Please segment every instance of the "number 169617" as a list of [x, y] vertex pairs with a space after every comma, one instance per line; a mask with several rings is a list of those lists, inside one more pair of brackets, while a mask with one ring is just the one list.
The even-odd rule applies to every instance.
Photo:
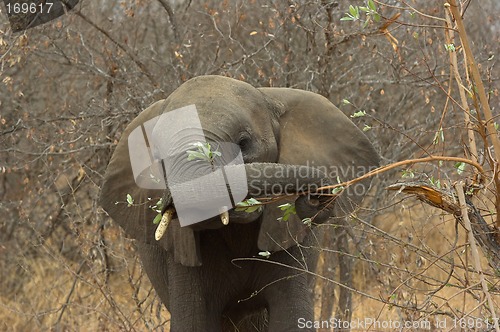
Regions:
[[6, 6], [7, 12], [9, 15], [24, 14], [34, 14], [38, 13], [43, 14], [49, 13], [53, 5], [53, 2], [43, 1], [38, 2], [40, 3], [32, 2], [25, 2], [21, 3], [17, 2], [13, 3], [7, 3]]

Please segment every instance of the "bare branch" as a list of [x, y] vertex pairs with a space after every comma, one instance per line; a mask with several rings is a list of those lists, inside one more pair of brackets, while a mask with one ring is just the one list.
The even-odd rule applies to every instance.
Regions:
[[174, 36], [176, 43], [179, 44], [180, 42], [180, 38], [175, 18], [174, 12], [171, 7], [167, 0], [158, 0], [163, 7], [167, 12]]
[[469, 212], [468, 205], [464, 193], [464, 186], [463, 182], [458, 182], [455, 186], [455, 188], [458, 198], [460, 204], [461, 216], [464, 223], [464, 226], [467, 231], [469, 243], [471, 248], [471, 252], [474, 266], [479, 274], [480, 281], [483, 291], [485, 297], [486, 297], [488, 306], [496, 332], [500, 332], [500, 329], [497, 317], [496, 316], [496, 311], [482, 270], [479, 254], [476, 243], [475, 238], [469, 218]]

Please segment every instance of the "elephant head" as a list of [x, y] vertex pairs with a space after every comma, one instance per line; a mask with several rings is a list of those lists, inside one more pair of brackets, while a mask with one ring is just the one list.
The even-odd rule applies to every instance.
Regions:
[[[332, 214], [339, 217], [350, 213], [360, 201], [369, 184], [369, 180], [362, 181], [353, 188], [349, 188], [331, 204], [320, 192], [313, 196], [303, 194], [318, 187], [352, 179], [378, 165], [378, 155], [362, 132], [339, 110], [325, 98], [310, 92], [284, 88], [255, 88], [246, 83], [222, 76], [200, 76], [185, 82], [166, 99], [155, 103], [136, 117], [125, 130], [109, 163], [101, 193], [100, 204], [129, 236], [145, 243], [154, 243], [156, 226], [152, 223], [156, 214], [150, 207], [159, 197], [163, 198], [163, 214], [173, 217], [164, 236], [157, 241], [165, 250], [174, 252], [175, 260], [187, 266], [201, 265], [198, 233], [203, 230], [224, 227], [228, 214], [230, 223], [261, 223], [257, 241], [259, 249], [272, 251], [283, 250], [301, 241], [310, 229], [300, 219], [313, 216], [315, 222], [325, 221]], [[276, 206], [284, 203], [273, 203], [251, 213], [234, 211], [234, 204], [245, 198], [277, 195], [294, 193], [299, 197], [296, 204], [298, 216], [294, 215], [287, 221], [277, 221], [283, 212]], [[198, 148], [216, 157], [205, 159], [188, 158], [188, 153]], [[123, 203], [128, 193], [135, 200], [131, 207]], [[182, 218], [192, 219], [189, 226], [181, 227]]]

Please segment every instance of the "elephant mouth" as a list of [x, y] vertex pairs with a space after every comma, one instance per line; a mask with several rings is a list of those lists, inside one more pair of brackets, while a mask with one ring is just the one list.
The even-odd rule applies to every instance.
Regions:
[[[233, 208], [228, 211], [224, 211], [217, 216], [209, 218], [201, 222], [188, 226], [194, 230], [198, 230], [215, 229], [226, 226], [230, 223], [250, 223], [256, 221], [262, 213], [261, 209], [253, 212], [237, 211]], [[171, 221], [178, 217], [174, 206], [168, 206], [161, 211], [162, 217], [155, 231], [155, 238], [158, 242], [164, 236]]]
[[[296, 195], [296, 205], [297, 215], [301, 219], [314, 217], [320, 223], [329, 218], [331, 211], [331, 197], [320, 194], [311, 197], [304, 188], [319, 187], [330, 184], [331, 180], [325, 174], [307, 166], [270, 163], [253, 163], [244, 165], [248, 189], [247, 197], [269, 197], [287, 195]], [[199, 212], [198, 216], [205, 212], [204, 208], [211, 210], [210, 217], [188, 225], [194, 230], [214, 229], [226, 226], [230, 223], [248, 223], [253, 222], [261, 216], [263, 209], [256, 209], [251, 212], [241, 211], [234, 208], [229, 209], [225, 208], [217, 210], [216, 205], [205, 204], [199, 200], [191, 206], [183, 202], [178, 212], [179, 206], [174, 207], [172, 198], [167, 190], [162, 211], [162, 217], [155, 231], [155, 239], [159, 240], [164, 236], [170, 222], [175, 218], [179, 218], [178, 213], [182, 214], [182, 210], [187, 208], [192, 212]], [[212, 199], [224, 190], [217, 188], [209, 194]], [[307, 174], [307, 176], [283, 176], [283, 174]], [[275, 187], [282, 188], [276, 192]], [[232, 170], [228, 168], [228, 174]]]
[[[252, 163], [243, 165], [246, 176], [247, 197], [270, 197], [286, 195], [292, 195], [296, 197], [297, 214], [301, 219], [313, 217], [321, 221], [329, 216], [331, 208], [325, 211], [326, 199], [331, 197], [318, 193], [309, 196], [310, 188], [316, 188], [333, 183], [323, 172], [308, 166], [271, 163]], [[160, 240], [164, 235], [170, 222], [187, 211], [193, 215], [200, 216], [209, 211], [210, 218], [196, 218], [199, 222], [186, 224], [193, 230], [215, 229], [223, 227], [230, 223], [249, 223], [258, 219], [264, 209], [257, 209], [251, 212], [243, 211], [237, 211], [233, 208], [227, 210], [227, 208], [216, 210], [219, 205], [213, 202], [220, 202], [220, 193], [227, 193], [226, 183], [217, 187], [218, 183], [212, 186], [211, 191], [206, 193], [209, 197], [206, 202], [202, 201], [203, 195], [193, 202], [194, 207], [182, 201], [174, 207], [173, 200], [168, 191], [164, 199], [165, 206], [162, 211], [162, 217], [155, 232], [155, 239]], [[232, 175], [233, 169], [229, 165], [226, 169], [227, 174]], [[185, 187], [186, 191], [193, 190], [192, 183]]]

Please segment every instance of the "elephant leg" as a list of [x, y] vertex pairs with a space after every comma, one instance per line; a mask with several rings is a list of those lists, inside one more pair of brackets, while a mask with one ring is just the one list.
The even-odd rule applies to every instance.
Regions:
[[[302, 321], [312, 321], [314, 318], [314, 304], [312, 288], [312, 280], [309, 274], [299, 271], [294, 268], [303, 269], [310, 263], [310, 258], [307, 251], [301, 252], [298, 247], [293, 247], [289, 249], [290, 250], [273, 253], [269, 261], [259, 263], [256, 267], [257, 285], [258, 289], [262, 289], [262, 294], [266, 300], [268, 313], [268, 323], [269, 331], [280, 331], [284, 332], [295, 331], [316, 331], [313, 329], [309, 330], [303, 326], [298, 325]], [[281, 265], [274, 264], [274, 261]]]
[[321, 231], [316, 228], [304, 239], [303, 246], [296, 246], [292, 247], [287, 250], [274, 253], [271, 256], [271, 260], [278, 262], [280, 266], [276, 265], [271, 261], [259, 264], [259, 270], [257, 275], [268, 276], [264, 278], [259, 278], [260, 287], [263, 287], [264, 296], [268, 304], [269, 318], [269, 331], [317, 331], [311, 324], [314, 320], [314, 277], [306, 271], [315, 270], [318, 257], [318, 252], [314, 247], [317, 239]]
[[142, 261], [143, 267], [160, 298], [170, 312], [171, 317], [170, 332], [198, 331], [220, 331], [221, 327], [222, 307], [215, 305], [213, 299], [206, 299], [204, 294], [208, 293], [204, 287], [205, 283], [202, 277], [201, 267], [186, 267], [174, 262], [173, 255], [157, 245], [150, 245], [142, 243], [138, 243], [138, 251]]
[[300, 324], [313, 321], [314, 317], [313, 307], [314, 308], [313, 294], [310, 288], [310, 282], [307, 274], [299, 274], [288, 279], [276, 282], [274, 285], [270, 285], [265, 291], [265, 296], [268, 302], [269, 318], [269, 331], [281, 331], [285, 332], [296, 331], [316, 331], [314, 328], [308, 329]]
[[169, 307], [168, 276], [166, 268], [167, 264], [167, 252], [162, 248], [156, 245], [150, 245], [136, 241], [137, 246], [137, 250], [140, 256], [143, 268], [148, 276], [151, 282], [162, 302], [167, 308]]

